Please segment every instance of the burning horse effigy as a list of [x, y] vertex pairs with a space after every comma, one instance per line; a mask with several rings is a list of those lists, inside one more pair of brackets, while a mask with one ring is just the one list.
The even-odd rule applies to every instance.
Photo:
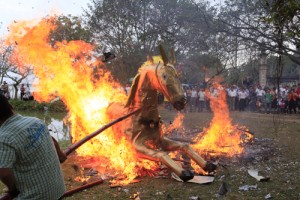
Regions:
[[[161, 57], [149, 57], [148, 61], [141, 67], [133, 82], [126, 106], [124, 107], [126, 95], [121, 89], [121, 85], [112, 79], [109, 71], [104, 70], [100, 67], [95, 70], [95, 66], [102, 65], [101, 63], [114, 58], [111, 54], [104, 55], [102, 61], [94, 59], [94, 47], [90, 44], [80, 41], [61, 42], [57, 41], [54, 47], [49, 44], [49, 33], [56, 28], [51, 18], [41, 20], [38, 24], [24, 23], [14, 23], [7, 41], [12, 44], [18, 44], [14, 50], [21, 72], [25, 66], [34, 66], [34, 74], [38, 80], [34, 97], [38, 102], [50, 102], [54, 97], [58, 97], [66, 106], [69, 113], [68, 121], [70, 125], [70, 133], [74, 147], [79, 147], [78, 143], [85, 144], [76, 150], [76, 162], [81, 162], [80, 158], [88, 162], [90, 168], [96, 168], [98, 172], [116, 175], [125, 174], [127, 179], [126, 184], [138, 176], [141, 169], [151, 169], [155, 163], [144, 159], [142, 162], [136, 160], [136, 151], [144, 158], [162, 162], [178, 175], [182, 180], [187, 181], [193, 177], [193, 172], [185, 170], [170, 158], [167, 151], [180, 150], [187, 155], [205, 171], [210, 172], [215, 170], [216, 166], [200, 157], [196, 152], [200, 149], [207, 152], [212, 149], [216, 153], [222, 148], [226, 154], [230, 148], [231, 156], [243, 152], [240, 146], [240, 135], [231, 124], [229, 113], [222, 113], [227, 110], [226, 95], [218, 95], [225, 98], [210, 98], [211, 105], [218, 105], [211, 109], [218, 114], [213, 118], [211, 128], [205, 130], [205, 135], [200, 133], [193, 145], [193, 149], [185, 143], [171, 140], [163, 135], [162, 126], [158, 110], [157, 93], [161, 92], [177, 110], [183, 109], [186, 103], [183, 90], [174, 67], [175, 60], [174, 53], [170, 62], [161, 47]], [[119, 128], [118, 133], [126, 133], [129, 139], [125, 139], [124, 134], [118, 134], [111, 129], [106, 129], [116, 122], [132, 115], [131, 120], [125, 121], [113, 127], [114, 129]], [[111, 102], [123, 104], [119, 109], [112, 104], [108, 107]], [[92, 134], [93, 140], [88, 134], [105, 124], [106, 125]], [[110, 112], [116, 112], [115, 116], [106, 114]], [[110, 120], [118, 118], [111, 123], [106, 124]], [[127, 113], [120, 118], [122, 114], [121, 110]], [[72, 151], [67, 149], [67, 155]], [[84, 166], [85, 162], [79, 165]]]
[[180, 166], [168, 155], [167, 151], [171, 151], [180, 150], [193, 160], [203, 169], [208, 172], [214, 171], [217, 167], [213, 163], [207, 162], [199, 155], [186, 143], [175, 141], [163, 136], [162, 129], [162, 122], [161, 122], [158, 110], [158, 91], [162, 93], [177, 110], [183, 109], [186, 104], [186, 97], [184, 96], [184, 92], [175, 69], [173, 65], [175, 62], [174, 52], [172, 55], [172, 59], [170, 63], [162, 47], [160, 45], [161, 59], [158, 57], [148, 57], [148, 61], [140, 68], [132, 83], [131, 89], [126, 106], [130, 110], [135, 110], [140, 109], [140, 112], [132, 116], [132, 122], [124, 131], [129, 138], [137, 152], [144, 158], [161, 162], [169, 168], [184, 181], [188, 181], [194, 177], [194, 174], [189, 170], [185, 170]]

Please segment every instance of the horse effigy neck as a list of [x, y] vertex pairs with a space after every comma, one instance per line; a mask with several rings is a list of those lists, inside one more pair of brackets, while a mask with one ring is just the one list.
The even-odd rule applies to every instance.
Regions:
[[153, 89], [140, 89], [138, 92], [138, 104], [140, 104], [140, 108], [149, 110], [150, 108], [155, 109], [153, 108], [157, 109], [158, 103], [157, 96], [158, 98], [157, 91]]
[[135, 107], [140, 108], [141, 108], [141, 117], [145, 118], [154, 119], [158, 118], [159, 114], [158, 113], [158, 99], [157, 91], [153, 89], [148, 89], [150, 88], [145, 89], [142, 88], [138, 90], [138, 91], [135, 98]]

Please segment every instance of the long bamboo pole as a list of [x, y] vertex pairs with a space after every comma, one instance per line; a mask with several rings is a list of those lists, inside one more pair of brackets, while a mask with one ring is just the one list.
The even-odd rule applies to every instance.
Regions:
[[89, 135], [88, 135], [79, 141], [75, 143], [66, 149], [64, 152], [67, 155], [71, 154], [71, 153], [82, 145], [86, 142], [99, 134], [108, 128], [117, 123], [131, 116], [140, 111], [140, 109], [137, 109], [121, 117], [116, 119], [105, 125], [99, 129]]
[[66, 197], [73, 195], [73, 194], [83, 190], [86, 189], [87, 189], [100, 184], [103, 183], [103, 180], [97, 180], [99, 181], [95, 181], [91, 183], [78, 187], [72, 190], [70, 190], [64, 193], [62, 197], [58, 200], [60, 200]]

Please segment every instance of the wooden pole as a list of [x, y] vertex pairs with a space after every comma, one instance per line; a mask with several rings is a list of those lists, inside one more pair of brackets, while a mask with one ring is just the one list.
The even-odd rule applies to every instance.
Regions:
[[89, 135], [88, 135], [79, 141], [75, 143], [66, 149], [64, 152], [67, 156], [86, 142], [99, 134], [108, 128], [117, 123], [131, 116], [140, 111], [140, 109], [138, 109], [136, 110], [131, 112], [121, 117], [116, 119], [105, 125], [101, 128], [97, 130]]
[[103, 180], [97, 180], [99, 181], [95, 181], [91, 183], [78, 187], [72, 190], [70, 190], [64, 193], [62, 197], [58, 200], [60, 200], [66, 197], [73, 195], [73, 194], [83, 190], [86, 189], [87, 189], [100, 184], [103, 183]]

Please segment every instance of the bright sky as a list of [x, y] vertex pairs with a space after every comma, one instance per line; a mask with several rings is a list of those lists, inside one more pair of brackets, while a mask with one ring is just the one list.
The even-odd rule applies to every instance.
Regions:
[[37, 18], [38, 19], [52, 13], [68, 15], [68, 14], [75, 15], [80, 15], [83, 13], [83, 9], [87, 8], [87, 4], [91, 2], [91, 0], [0, 0], [0, 37], [6, 36], [7, 32], [7, 28], [14, 20], [18, 21], [19, 20], [29, 20]]
[[[57, 14], [61, 14], [68, 15], [68, 14], [75, 15], [80, 15], [83, 13], [83, 9], [87, 9], [87, 4], [91, 2], [91, 0], [0, 0], [0, 37], [4, 36], [8, 33], [7, 28], [14, 20], [18, 21], [19, 20], [26, 20], [39, 19], [53, 13]], [[223, 0], [208, 0], [213, 4], [219, 3], [223, 2]]]

